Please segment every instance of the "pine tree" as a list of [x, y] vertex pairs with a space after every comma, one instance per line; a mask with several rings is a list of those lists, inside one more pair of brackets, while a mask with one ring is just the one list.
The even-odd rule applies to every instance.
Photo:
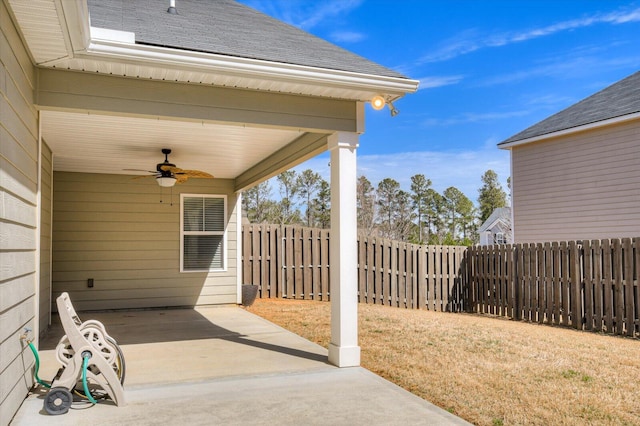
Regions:
[[319, 189], [316, 196], [312, 201], [312, 226], [319, 227], [325, 229], [330, 228], [330, 214], [331, 210], [330, 203], [330, 186], [328, 182], [323, 179], [320, 179]]
[[397, 208], [397, 197], [400, 190], [400, 184], [392, 178], [386, 178], [379, 182], [376, 193], [377, 197], [378, 215], [378, 227], [381, 237], [388, 238], [394, 239], [395, 233], [393, 228], [394, 218]]
[[313, 217], [314, 215], [312, 201], [317, 192], [320, 190], [320, 183], [322, 179], [318, 173], [310, 169], [305, 169], [296, 179], [296, 187], [301, 198], [303, 198], [305, 205], [306, 226], [310, 227], [313, 226]]
[[374, 187], [368, 179], [363, 175], [358, 177], [356, 189], [357, 197], [357, 221], [358, 231], [363, 233], [368, 236], [372, 236], [375, 226], [376, 204], [376, 195]]
[[417, 217], [417, 236], [416, 243], [421, 244], [429, 237], [429, 228], [427, 228], [426, 237], [423, 232], [425, 228], [424, 223], [425, 219], [429, 217], [430, 213], [429, 209], [430, 207], [429, 198], [432, 194], [429, 192], [432, 182], [422, 174], [418, 174], [411, 177], [411, 196], [413, 204]]
[[243, 192], [242, 199], [243, 208], [250, 223], [263, 223], [268, 221], [273, 204], [271, 198], [271, 186], [269, 181], [265, 181]]
[[277, 222], [284, 225], [289, 224], [294, 224], [302, 222], [300, 215], [300, 212], [297, 207], [297, 201], [299, 190], [297, 177], [297, 173], [293, 170], [282, 172], [282, 173], [275, 178], [278, 182], [281, 199], [277, 205], [274, 214]]
[[507, 197], [498, 180], [498, 175], [492, 170], [487, 170], [482, 177], [483, 186], [479, 190], [479, 195], [478, 199], [479, 207], [479, 220], [482, 223], [489, 217], [496, 208], [507, 207]]
[[447, 224], [449, 228], [449, 233], [454, 240], [458, 240], [461, 234], [464, 238], [470, 222], [473, 217], [473, 203], [458, 189], [454, 187], [448, 187], [443, 193]]

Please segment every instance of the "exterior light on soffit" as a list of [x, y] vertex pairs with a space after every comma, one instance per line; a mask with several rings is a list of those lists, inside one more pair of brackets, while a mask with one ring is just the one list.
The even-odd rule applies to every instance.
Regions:
[[386, 102], [384, 98], [380, 95], [375, 95], [371, 100], [371, 105], [374, 110], [380, 110], [385, 107]]
[[389, 109], [392, 117], [396, 116], [400, 112], [394, 106], [390, 99], [386, 99], [381, 95], [376, 95], [370, 101], [371, 105], [374, 110], [380, 110], [384, 108], [384, 106], [388, 104]]

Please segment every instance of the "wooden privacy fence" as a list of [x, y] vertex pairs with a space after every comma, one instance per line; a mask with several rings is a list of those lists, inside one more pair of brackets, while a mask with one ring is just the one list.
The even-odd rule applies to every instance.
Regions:
[[[358, 302], [409, 308], [456, 312], [466, 311], [507, 317], [515, 319], [630, 336], [640, 336], [640, 292], [638, 281], [640, 270], [640, 238], [624, 239], [465, 247], [451, 246], [422, 246], [384, 239], [359, 236], [358, 241]], [[243, 282], [259, 285], [261, 298], [280, 298], [330, 300], [329, 259], [329, 230], [273, 225], [243, 225]]]
[[630, 239], [623, 239], [507, 245], [470, 247], [467, 252], [469, 283], [470, 309], [475, 312], [505, 316], [520, 320], [549, 324], [569, 326], [578, 329], [598, 331], [620, 335], [635, 336], [640, 333], [640, 293], [638, 285], [638, 275], [640, 271], [640, 238]]
[[[465, 247], [441, 246], [421, 246], [378, 238], [358, 237], [358, 302], [380, 304], [399, 307], [448, 311], [462, 311], [465, 306], [464, 258]], [[329, 300], [330, 291], [329, 268], [329, 230], [273, 225], [243, 225], [243, 282], [259, 285], [261, 298], [284, 298]]]

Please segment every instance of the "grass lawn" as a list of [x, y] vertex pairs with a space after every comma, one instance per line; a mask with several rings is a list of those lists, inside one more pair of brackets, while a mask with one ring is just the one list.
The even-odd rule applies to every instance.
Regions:
[[[362, 349], [362, 366], [427, 400], [475, 424], [484, 425], [640, 425], [640, 341], [562, 328], [531, 324], [475, 315], [408, 310], [376, 305], [359, 305], [359, 342]], [[248, 310], [325, 347], [330, 343], [330, 304], [326, 302], [258, 299]]]

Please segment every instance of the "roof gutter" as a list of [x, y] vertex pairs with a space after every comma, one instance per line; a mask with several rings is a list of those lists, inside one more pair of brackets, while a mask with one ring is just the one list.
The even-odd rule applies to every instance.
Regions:
[[84, 52], [75, 52], [75, 57], [89, 59], [118, 61], [140, 65], [178, 67], [183, 70], [196, 70], [202, 72], [210, 72], [237, 77], [241, 75], [248, 78], [259, 78], [273, 81], [296, 82], [303, 84], [320, 85], [377, 92], [399, 98], [405, 94], [417, 92], [419, 81], [410, 79], [362, 74], [358, 73], [252, 59], [145, 45], [124, 43], [116, 41], [92, 39]]
[[640, 119], [640, 112], [629, 114], [595, 122], [558, 131], [523, 139], [507, 143], [498, 144], [498, 148], [509, 150], [517, 146], [568, 135], [576, 133], [595, 129], [611, 125], [624, 123], [625, 122]]

